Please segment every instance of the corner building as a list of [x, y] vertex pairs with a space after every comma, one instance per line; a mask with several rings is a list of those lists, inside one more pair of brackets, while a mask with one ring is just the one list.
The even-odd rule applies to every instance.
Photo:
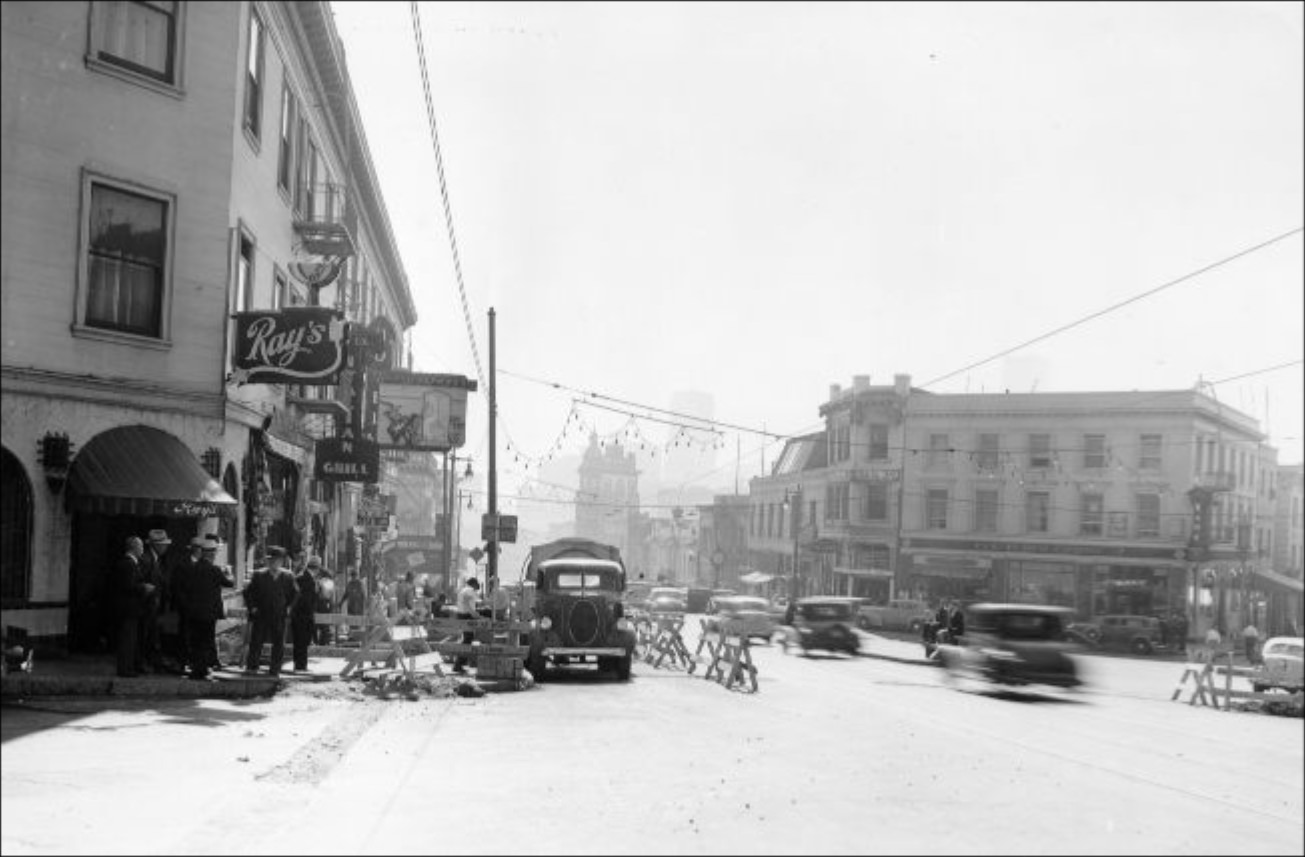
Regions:
[[[230, 380], [234, 330], [231, 313], [314, 304], [339, 308], [349, 320], [389, 332], [395, 361], [416, 315], [363, 135], [340, 44], [327, 3], [3, 3], [3, 212], [0, 433], [3, 480], [2, 621], [51, 646], [103, 652], [110, 623], [105, 576], [127, 536], [165, 528], [177, 550], [194, 535], [217, 532], [227, 546], [226, 561], [242, 583], [268, 543], [308, 548], [341, 563], [359, 485], [319, 485], [313, 481], [313, 441], [334, 431], [336, 388], [292, 385], [237, 385]], [[340, 271], [324, 288], [310, 288], [314, 271]]]

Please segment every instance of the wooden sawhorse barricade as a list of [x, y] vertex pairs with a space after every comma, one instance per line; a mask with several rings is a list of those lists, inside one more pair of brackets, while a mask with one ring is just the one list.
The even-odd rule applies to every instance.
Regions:
[[[1232, 654], [1226, 654], [1226, 664], [1218, 664], [1215, 658], [1200, 664], [1187, 664], [1178, 686], [1171, 695], [1171, 701], [1177, 701], [1189, 678], [1193, 680], [1194, 686], [1187, 701], [1189, 705], [1194, 705], [1198, 699], [1202, 704], [1229, 712], [1233, 699], [1247, 699], [1264, 702], [1301, 700], [1301, 694], [1287, 695], [1231, 689], [1233, 676], [1252, 677], [1259, 671], [1252, 667], [1238, 667], [1233, 664]], [[1223, 687], [1219, 687], [1215, 680], [1219, 676], [1224, 677]]]
[[[711, 622], [705, 618], [701, 620], [702, 631], [698, 646], [694, 653], [688, 672], [693, 673], [700, 659], [708, 662], [704, 678], [708, 680], [717, 680], [730, 690], [736, 682], [741, 688], [746, 680], [750, 684], [752, 692], [758, 692], [757, 670], [751, 658], [749, 637], [741, 633], [742, 629], [733, 621]], [[708, 654], [706, 658], [701, 658], [704, 647]]]
[[668, 666], [683, 666], [692, 670], [693, 657], [689, 652], [682, 636], [682, 629], [685, 619], [684, 614], [653, 612], [649, 618], [655, 629], [654, 634], [644, 656], [646, 662], [659, 669], [669, 657]]
[[[483, 618], [465, 619], [436, 617], [427, 621], [426, 626], [429, 636], [437, 640], [431, 647], [442, 655], [465, 656], [475, 665], [478, 679], [520, 679], [529, 648], [525, 638], [531, 627], [530, 623], [520, 620]], [[473, 643], [462, 643], [464, 632], [471, 632], [474, 636]]]

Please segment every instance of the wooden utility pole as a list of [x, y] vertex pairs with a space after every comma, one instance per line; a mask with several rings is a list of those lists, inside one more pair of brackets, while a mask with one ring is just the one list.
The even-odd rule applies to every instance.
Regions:
[[496, 453], [496, 379], [495, 311], [492, 307], [488, 312], [489, 334], [489, 376], [488, 380], [489, 422], [488, 497], [488, 513], [490, 520], [494, 522], [493, 538], [487, 543], [487, 582], [491, 582], [491, 586], [496, 585], [498, 570], [498, 557]]

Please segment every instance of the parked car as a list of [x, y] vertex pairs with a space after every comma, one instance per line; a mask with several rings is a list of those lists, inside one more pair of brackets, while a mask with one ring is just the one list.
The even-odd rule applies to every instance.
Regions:
[[1293, 693], [1305, 690], [1305, 637], [1274, 637], [1266, 641], [1261, 652], [1261, 662], [1252, 678], [1253, 689], [1258, 693], [1273, 688], [1282, 689]]
[[655, 587], [651, 591], [646, 603], [646, 611], [650, 613], [686, 613], [686, 598], [684, 590], [678, 588], [664, 587]]
[[919, 632], [924, 624], [932, 618], [932, 612], [924, 601], [909, 599], [892, 599], [885, 605], [862, 605], [858, 611], [858, 626], [866, 630], [881, 630], [904, 631], [915, 633]]
[[718, 612], [706, 620], [706, 627], [711, 630], [729, 630], [741, 636], [749, 638], [758, 638], [769, 641], [779, 626], [774, 616], [770, 611], [770, 603], [764, 598], [753, 596], [724, 596], [714, 599]]
[[1075, 661], [1069, 654], [1072, 646], [1065, 637], [1065, 626], [1073, 611], [1067, 608], [1041, 605], [981, 603], [965, 607], [965, 631], [959, 639], [938, 646], [938, 659], [947, 671], [947, 681], [957, 687], [970, 680], [1005, 686], [1046, 685], [1063, 688], [1074, 688], [1081, 684]]
[[731, 597], [737, 595], [736, 590], [726, 589], [713, 589], [711, 592], [711, 597], [708, 602], [707, 609], [708, 614], [717, 612], [717, 601], [722, 598]]
[[852, 656], [858, 654], [860, 641], [855, 629], [856, 615], [856, 605], [852, 599], [827, 596], [800, 598], [796, 603], [794, 625], [785, 629], [783, 641], [785, 652], [791, 646], [799, 647], [804, 654], [816, 649], [833, 652], [844, 652]]
[[[1162, 623], [1158, 618], [1138, 615], [1103, 615], [1095, 621], [1097, 644], [1103, 649], [1126, 650], [1139, 655], [1148, 655], [1159, 649], [1164, 649]], [[1084, 630], [1085, 636], [1092, 638], [1092, 632]]]

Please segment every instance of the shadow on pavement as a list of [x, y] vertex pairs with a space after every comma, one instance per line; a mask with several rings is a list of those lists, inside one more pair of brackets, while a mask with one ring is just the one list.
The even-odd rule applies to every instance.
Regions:
[[79, 724], [75, 722], [106, 712], [133, 714], [154, 712], [161, 716], [164, 723], [210, 727], [236, 722], [262, 720], [266, 715], [256, 711], [238, 710], [259, 704], [262, 700], [221, 700], [225, 705], [221, 707], [212, 706], [215, 700], [185, 699], [156, 700], [106, 697], [88, 698], [60, 698], [46, 697], [29, 700], [4, 700], [3, 715], [0, 719], [0, 744], [46, 730], [63, 728], [83, 731], [108, 733], [141, 727], [147, 723]]

